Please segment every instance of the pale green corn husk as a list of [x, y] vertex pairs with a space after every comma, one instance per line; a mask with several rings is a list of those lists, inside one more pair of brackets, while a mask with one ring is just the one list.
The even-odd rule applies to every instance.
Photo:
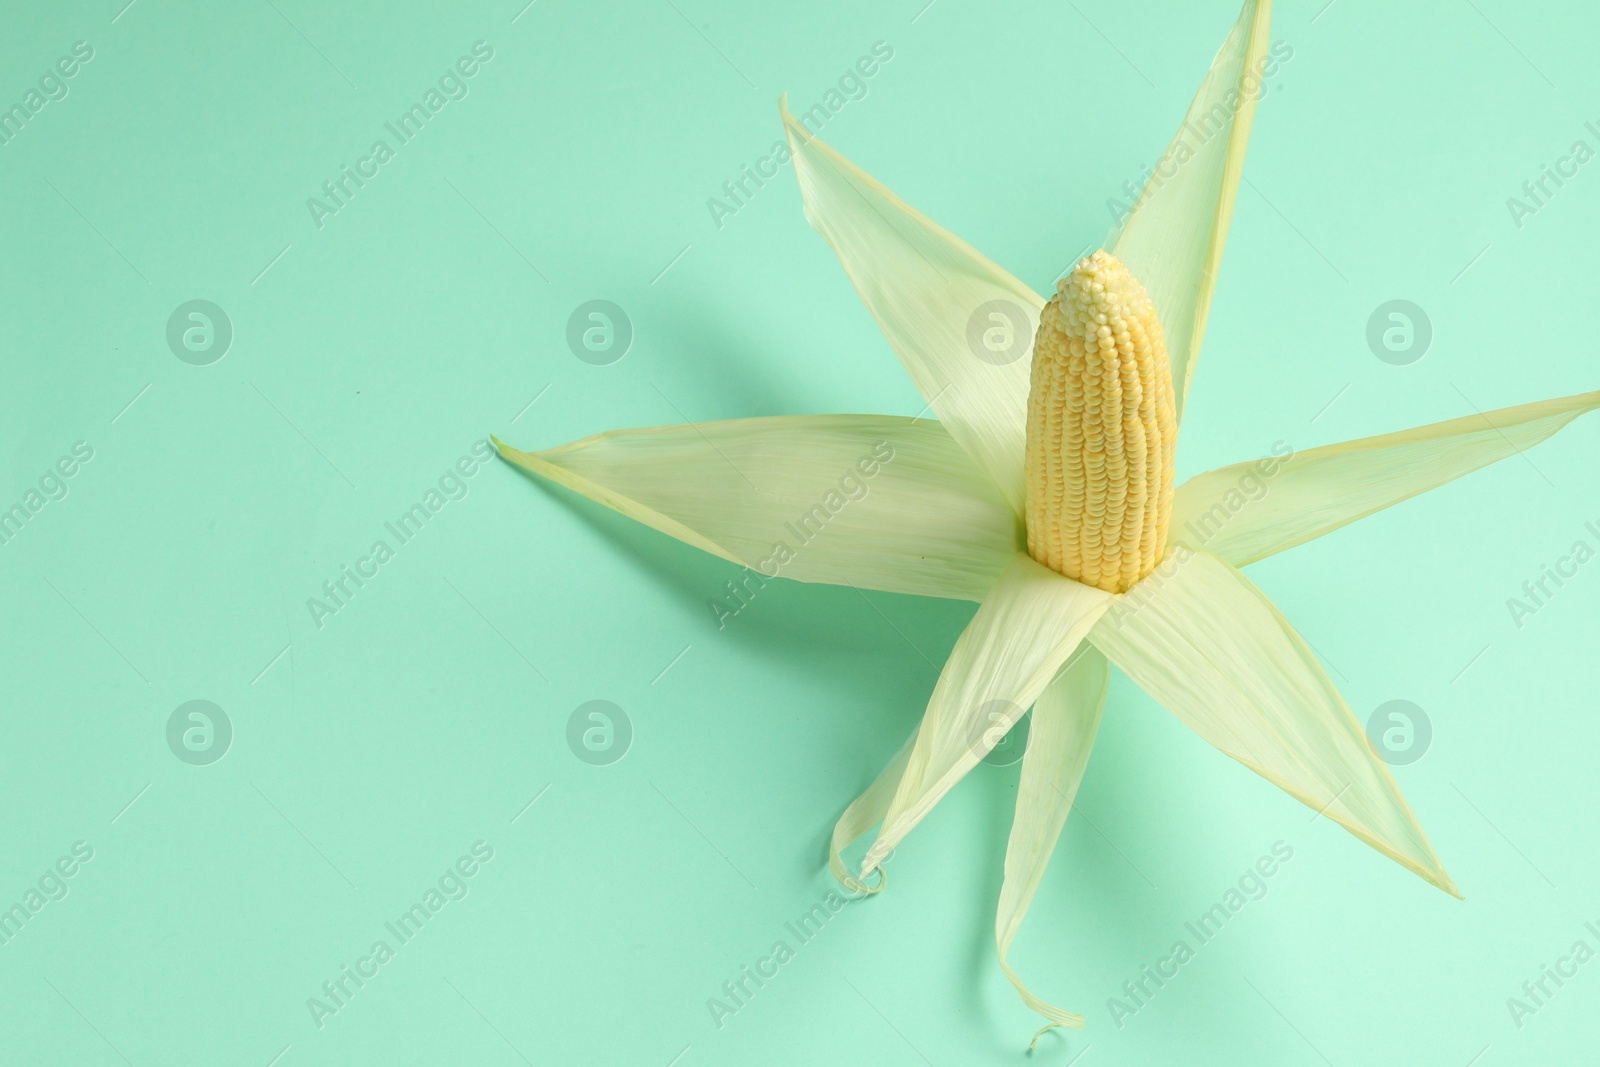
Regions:
[[894, 592], [980, 600], [1019, 545], [1018, 517], [985, 476], [936, 421], [883, 416], [832, 415], [744, 419], [604, 433], [541, 452], [527, 454], [495, 441], [506, 459], [693, 546], [758, 571], [760, 581], [780, 577]]
[[1270, 19], [1271, 0], [1247, 0], [1233, 29], [1218, 52], [1175, 137], [1155, 167], [1132, 212], [1107, 240], [1108, 247], [1140, 279], [1152, 298], [1165, 333], [1177, 415], [1181, 419], [1207, 319], [1254, 116]]
[[[896, 755], [865, 791], [851, 803], [836, 823], [830, 839], [829, 856], [829, 870], [846, 888], [854, 892], [868, 894], [879, 892], [886, 886], [887, 871], [879, 866], [879, 880], [869, 883], [858, 879], [844, 864], [841, 854], [852, 842], [881, 822], [908, 763], [917, 737], [914, 731]], [[863, 879], [870, 872], [862, 872]]]
[[1019, 320], [1015, 331], [1029, 348], [1044, 301], [1023, 283], [919, 212], [809, 132], [783, 107], [782, 115], [808, 221], [835, 251], [848, 277], [926, 401], [953, 438], [974, 457], [1020, 514], [1023, 498], [1024, 430], [1030, 363], [1025, 354], [1010, 362], [997, 364], [978, 358], [968, 340], [969, 323], [979, 310], [994, 304]]
[[957, 641], [936, 683], [907, 763], [880, 829], [861, 866], [863, 875], [872, 869], [988, 751], [1032, 704], [1113, 599], [1111, 594], [1068, 580], [1032, 560], [1025, 552], [1016, 554]]
[[1090, 641], [1144, 690], [1208, 742], [1437, 887], [1459, 897], [1384, 764], [1303, 641], [1266, 598], [1233, 567], [1207, 553], [1179, 547], [1134, 593], [1121, 598], [1090, 632]]
[[1175, 493], [1169, 539], [1207, 551], [1239, 567], [1297, 545], [1524, 450], [1548, 438], [1577, 417], [1600, 406], [1600, 390], [1495, 410], [1397, 432], [1308, 450], [1285, 458], [1275, 457], [1215, 469], [1187, 480]]
[[1006, 850], [1004, 876], [996, 918], [995, 938], [999, 964], [1025, 1004], [1055, 1025], [1083, 1028], [1083, 1016], [1048, 1004], [1029, 991], [1006, 958], [1046, 868], [1081, 781], [1103, 711], [1109, 676], [1107, 658], [1091, 646], [1085, 646], [1039, 697], [1034, 706], [1017, 792], [1015, 814]]

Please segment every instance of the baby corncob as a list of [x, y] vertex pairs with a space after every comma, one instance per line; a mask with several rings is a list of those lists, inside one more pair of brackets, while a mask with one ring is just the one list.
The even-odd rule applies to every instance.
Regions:
[[1026, 433], [1026, 528], [1029, 553], [1040, 563], [1074, 580], [1114, 593], [1125, 592], [1157, 566], [1164, 552], [1173, 490], [1173, 458], [1176, 428], [1170, 373], [1161, 327], [1146, 289], [1116, 257], [1102, 250], [1082, 259], [1057, 285], [1057, 292], [1044, 307], [1035, 341]]

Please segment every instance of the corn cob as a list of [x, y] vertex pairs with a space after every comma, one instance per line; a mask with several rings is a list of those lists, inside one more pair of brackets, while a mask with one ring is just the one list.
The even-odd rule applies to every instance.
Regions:
[[1173, 489], [1173, 454], [1176, 432], [1171, 379], [1162, 331], [1148, 292], [1116, 257], [1102, 250], [1082, 259], [1057, 285], [1057, 291], [1043, 309], [1035, 341], [1026, 432], [1026, 528], [1029, 553], [1036, 561], [1070, 578], [1113, 593], [1123, 593], [1155, 568], [1164, 554]]

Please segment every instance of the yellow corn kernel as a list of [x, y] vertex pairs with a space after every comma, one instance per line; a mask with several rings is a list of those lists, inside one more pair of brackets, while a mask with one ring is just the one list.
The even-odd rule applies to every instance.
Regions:
[[1176, 428], [1170, 373], [1161, 327], [1146, 289], [1116, 257], [1102, 250], [1082, 259], [1058, 284], [1056, 293], [1043, 309], [1034, 348], [1026, 434], [1026, 528], [1029, 553], [1036, 561], [1070, 578], [1113, 593], [1125, 592], [1156, 567], [1164, 554], [1173, 490], [1173, 458]]

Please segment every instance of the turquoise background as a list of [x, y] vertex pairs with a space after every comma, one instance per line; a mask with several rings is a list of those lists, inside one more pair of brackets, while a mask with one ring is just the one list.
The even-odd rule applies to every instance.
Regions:
[[[737, 1015], [716, 1026], [705, 1004], [834, 887], [823, 866], [828, 829], [914, 724], [971, 605], [777, 582], [720, 631], [708, 606], [735, 568], [492, 462], [319, 628], [306, 604], [490, 432], [529, 449], [616, 427], [817, 411], [917, 414], [922, 405], [823, 243], [805, 225], [789, 167], [718, 227], [705, 202], [778, 139], [777, 95], [808, 108], [880, 40], [894, 56], [826, 126], [823, 138], [1039, 290], [1108, 228], [1106, 200], [1161, 152], [1237, 10], [1231, 3], [724, 2], [371, 4], [117, 0], [14, 8], [0, 37], [0, 105], [18, 101], [80, 40], [94, 55], [0, 152], [0, 311], [4, 316], [0, 509], [21, 500], [77, 441], [94, 454], [1, 550], [0, 909], [20, 901], [77, 841], [94, 854], [0, 951], [0, 1060], [8, 1064], [992, 1064], [1017, 1063], [1036, 1024], [994, 965], [991, 932], [1017, 767], [980, 766], [895, 853], [888, 892], [839, 912]], [[1592, 416], [1535, 450], [1249, 570], [1315, 647], [1359, 717], [1392, 698], [1414, 701], [1432, 720], [1432, 748], [1395, 774], [1467, 902], [1432, 889], [1209, 748], [1119, 675], [1080, 798], [1012, 959], [1040, 994], [1089, 1016], [1088, 1030], [1045, 1037], [1037, 1063], [1550, 1064], [1592, 1056], [1600, 963], [1589, 963], [1519, 1029], [1505, 1002], [1600, 920], [1596, 753], [1600, 563], [1591, 563], [1519, 629], [1505, 602], [1600, 521]], [[1600, 119], [1595, 12], [1578, 3], [1283, 3], [1271, 32], [1294, 49], [1263, 97], [1179, 455], [1180, 477], [1226, 463], [1594, 388], [1600, 163], [1590, 163], [1519, 228], [1505, 202]], [[1294, 850], [1267, 890], [1120, 1029], [1106, 1006], [1279, 840]], [[452, 100], [320, 229], [306, 205], [479, 40], [494, 52]], [[478, 842], [493, 857], [320, 1028], [307, 1005]], [[567, 349], [567, 317], [593, 298], [625, 308], [636, 336], [621, 362], [595, 367]], [[1425, 308], [1435, 335], [1422, 361], [1393, 367], [1365, 345], [1372, 309], [1397, 297]], [[632, 722], [632, 749], [608, 767], [580, 762], [564, 740], [574, 708], [613, 700]], [[166, 734], [174, 708], [199, 698], [224, 708], [234, 732], [224, 758], [202, 767], [177, 759]], [[168, 316], [196, 298], [224, 308], [234, 338], [220, 361], [192, 366], [167, 346]]]

